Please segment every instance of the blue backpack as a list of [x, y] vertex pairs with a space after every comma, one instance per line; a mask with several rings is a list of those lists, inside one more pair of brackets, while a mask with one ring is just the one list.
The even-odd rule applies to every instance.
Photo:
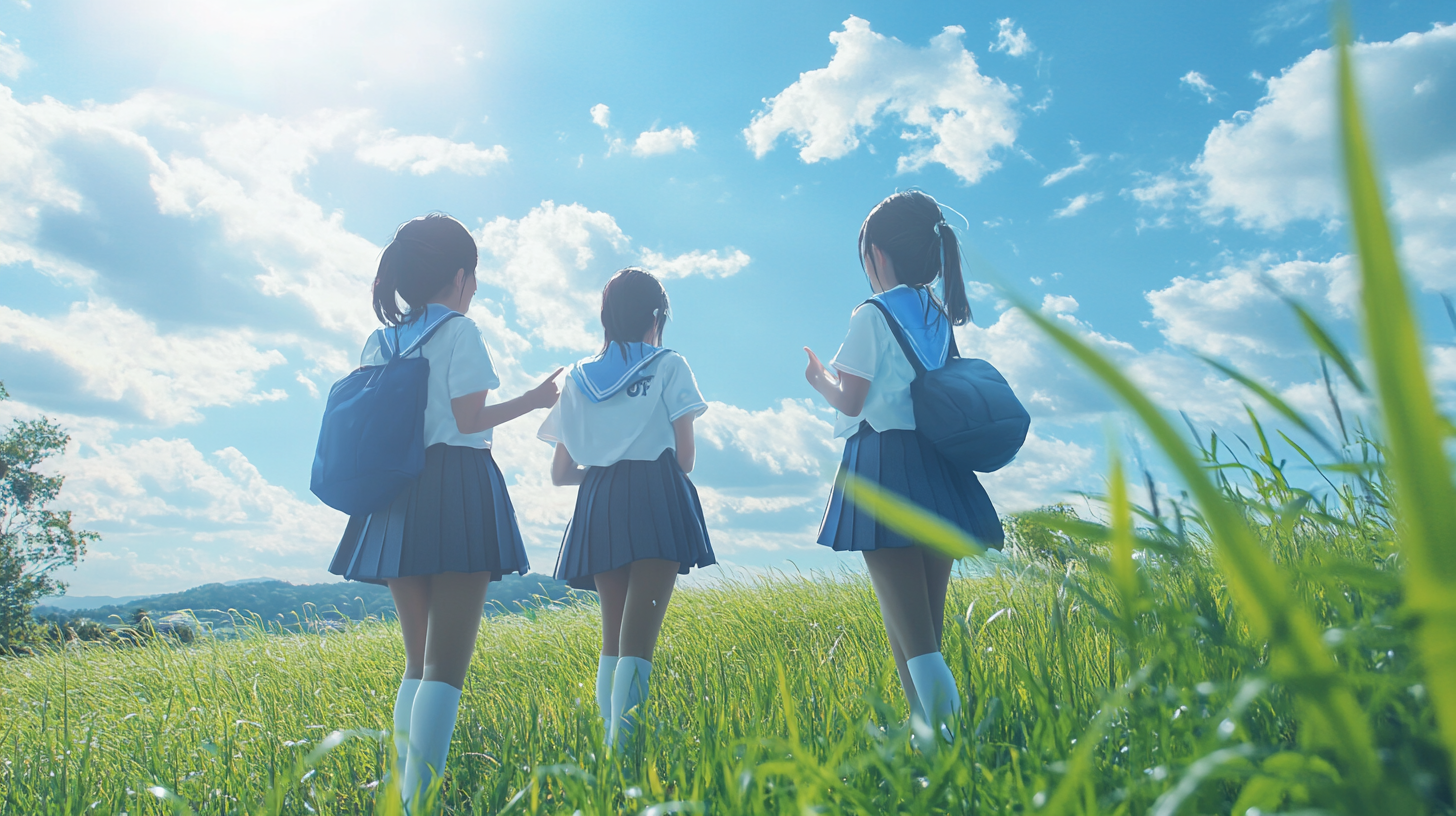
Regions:
[[867, 302], [880, 310], [916, 374], [910, 388], [917, 433], [924, 435], [942, 455], [962, 469], [987, 473], [996, 471], [1012, 461], [1024, 443], [1029, 429], [1030, 417], [1002, 375], [985, 360], [960, 358], [953, 332], [949, 337], [950, 348], [946, 363], [938, 369], [928, 370], [913, 350], [898, 321], [883, 303], [871, 297]]
[[383, 508], [424, 469], [424, 421], [430, 365], [419, 351], [441, 325], [460, 314], [452, 311], [431, 324], [403, 353], [398, 351], [398, 331], [392, 349], [387, 331], [381, 329], [380, 348], [386, 363], [358, 368], [332, 386], [326, 405], [312, 469], [310, 489], [324, 504], [351, 515], [366, 515]]

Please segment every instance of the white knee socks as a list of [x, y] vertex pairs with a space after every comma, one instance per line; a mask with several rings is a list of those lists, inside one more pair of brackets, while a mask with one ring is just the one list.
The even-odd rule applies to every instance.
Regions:
[[629, 716], [633, 708], [645, 701], [648, 695], [648, 683], [652, 667], [651, 662], [641, 658], [624, 656], [619, 658], [614, 675], [611, 702], [611, 718], [608, 736], [608, 745], [616, 749], [632, 735], [635, 717]]
[[392, 734], [397, 756], [396, 768], [398, 772], [396, 779], [402, 778], [406, 766], [409, 749], [408, 739], [412, 706], [421, 681], [417, 679], [402, 679], [397, 695], [393, 716], [393, 730]]
[[960, 695], [954, 677], [940, 652], [932, 652], [909, 659], [907, 666], [918, 695], [926, 720], [933, 728], [950, 725], [961, 707]]
[[601, 655], [599, 659], [599, 665], [596, 680], [596, 699], [601, 717], [610, 729], [610, 720], [612, 705], [613, 677], [618, 661], [618, 656]]
[[401, 790], [406, 805], [423, 796], [443, 773], [461, 698], [461, 690], [447, 683], [422, 680], [416, 692], [410, 718], [408, 760]]

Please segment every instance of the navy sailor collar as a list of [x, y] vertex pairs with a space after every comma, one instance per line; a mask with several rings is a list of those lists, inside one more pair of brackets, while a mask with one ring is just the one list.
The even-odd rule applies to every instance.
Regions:
[[[627, 343], [611, 342], [603, 352], [593, 357], [579, 361], [571, 367], [570, 376], [591, 402], [598, 403], [608, 399], [627, 386], [648, 363], [671, 350], [641, 342]], [[625, 359], [622, 352], [625, 347]]]
[[872, 297], [887, 308], [901, 328], [924, 368], [932, 370], [942, 367], [948, 357], [950, 337], [950, 322], [938, 306], [927, 301], [932, 297], [927, 287], [910, 287], [902, 284]]

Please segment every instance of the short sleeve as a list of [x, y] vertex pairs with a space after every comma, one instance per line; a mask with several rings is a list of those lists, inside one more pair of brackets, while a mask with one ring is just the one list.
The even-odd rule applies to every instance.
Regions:
[[668, 412], [669, 421], [675, 421], [685, 415], [701, 416], [708, 408], [707, 404], [698, 388], [695, 377], [685, 359], [675, 353], [665, 355], [660, 371], [661, 395]]
[[561, 443], [561, 410], [562, 400], [558, 399], [555, 405], [551, 408], [537, 433], [537, 438], [543, 441], [555, 444]]
[[[455, 318], [449, 322], [457, 325], [454, 329], [447, 373], [447, 389], [451, 399], [482, 391], [496, 389], [501, 385], [491, 356], [478, 327], [467, 318]], [[440, 329], [451, 328], [450, 323]]]
[[885, 346], [884, 339], [888, 331], [883, 315], [874, 306], [862, 305], [852, 313], [848, 332], [837, 353], [830, 363], [832, 368], [869, 380], [873, 380]]

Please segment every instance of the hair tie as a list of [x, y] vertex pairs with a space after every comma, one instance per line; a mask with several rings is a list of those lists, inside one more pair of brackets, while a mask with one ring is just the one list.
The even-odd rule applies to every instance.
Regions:
[[933, 224], [933, 231], [938, 238], [943, 238], [941, 230], [942, 226], [949, 227], [949, 226], [943, 217], [941, 219]]

